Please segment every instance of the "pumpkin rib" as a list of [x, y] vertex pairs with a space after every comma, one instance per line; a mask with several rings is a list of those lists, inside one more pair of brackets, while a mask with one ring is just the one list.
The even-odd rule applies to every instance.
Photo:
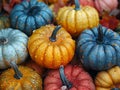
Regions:
[[[51, 66], [54, 67], [52, 60], [54, 61], [54, 52], [53, 51], [54, 50], [54, 46], [51, 45], [47, 45], [46, 49], [45, 49], [45, 51], [44, 51], [45, 53], [44, 53], [43, 57], [44, 57], [44, 62], [42, 60], [43, 66], [51, 68]], [[50, 50], [49, 49], [50, 48]], [[50, 47], [51, 47], [51, 48]], [[50, 50], [51, 50], [51, 51]], [[49, 54], [49, 55], [48, 54]], [[51, 55], [50, 54], [51, 54]], [[48, 56], [47, 55], [48, 55]], [[46, 56], [47, 56], [47, 57]], [[52, 59], [51, 59], [52, 58]]]
[[[40, 42], [40, 40], [37, 41], [36, 39], [35, 42], [33, 42], [32, 44], [36, 45], [36, 47], [34, 49], [32, 47], [33, 51], [31, 51], [31, 49], [30, 49], [31, 47], [29, 47], [30, 51], [31, 54], [30, 54], [33, 57], [33, 61], [35, 59], [35, 56], [38, 49], [40, 47], [40, 45], [42, 45], [44, 43], [44, 41], [42, 41]], [[37, 42], [37, 44], [35, 42]], [[32, 46], [31, 44], [30, 46]], [[39, 41], [39, 43], [38, 42]], [[35, 44], [34, 43], [35, 43]]]

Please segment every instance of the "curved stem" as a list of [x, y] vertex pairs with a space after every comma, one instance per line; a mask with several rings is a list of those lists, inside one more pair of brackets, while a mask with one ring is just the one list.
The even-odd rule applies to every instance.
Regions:
[[64, 73], [64, 67], [65, 66], [61, 65], [59, 71], [61, 80], [63, 85], [67, 86], [68, 90], [69, 89], [72, 87], [72, 83], [68, 81]]
[[80, 4], [79, 0], [74, 0], [75, 4], [75, 10], [80, 10]]
[[15, 62], [10, 62], [10, 66], [13, 68], [15, 73], [14, 76], [16, 79], [20, 79], [22, 77], [22, 73], [19, 71], [18, 67]]
[[101, 42], [103, 41], [103, 34], [102, 27], [103, 26], [99, 25], [98, 30], [98, 41]]
[[61, 27], [59, 24], [54, 30], [52, 33], [51, 37], [50, 38], [49, 37], [50, 41], [55, 42], [56, 40], [56, 35], [58, 31]]
[[120, 88], [113, 88], [110, 90], [120, 90]]

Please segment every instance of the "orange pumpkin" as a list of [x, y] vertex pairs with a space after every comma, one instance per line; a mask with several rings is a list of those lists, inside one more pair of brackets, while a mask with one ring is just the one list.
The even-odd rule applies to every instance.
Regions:
[[86, 6], [80, 7], [79, 1], [77, 0], [75, 0], [75, 8], [73, 7], [69, 7], [71, 6], [64, 7], [59, 10], [57, 15], [56, 17], [57, 23], [64, 27], [71, 35], [75, 37], [79, 35], [82, 31], [88, 28], [92, 28], [96, 26], [98, 26], [99, 22], [99, 16], [97, 10], [95, 8], [88, 6]]
[[30, 37], [28, 41], [28, 50], [30, 55], [33, 60], [36, 60], [34, 61], [40, 65], [40, 66], [53, 69], [58, 68], [59, 68], [60, 65], [65, 65], [71, 61], [74, 55], [75, 47], [75, 42], [71, 37], [71, 36], [65, 29], [60, 27], [60, 26], [55, 27], [54, 25], [45, 25], [47, 26], [42, 26], [42, 27], [34, 31], [32, 35]]
[[[118, 66], [116, 66], [106, 71], [102, 71], [98, 73], [95, 79], [96, 90], [120, 90], [120, 89], [118, 89], [116, 88], [120, 88], [120, 67]], [[115, 87], [116, 89], [114, 89]]]
[[11, 64], [12, 68], [9, 69], [3, 72], [0, 76], [0, 90], [42, 90], [42, 80], [39, 74], [36, 73], [36, 72], [29, 68], [24, 66], [21, 66], [17, 67], [17, 65], [13, 63]]

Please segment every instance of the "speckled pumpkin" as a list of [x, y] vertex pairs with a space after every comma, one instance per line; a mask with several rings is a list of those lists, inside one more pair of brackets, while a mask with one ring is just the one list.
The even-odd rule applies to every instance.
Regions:
[[45, 25], [47, 26], [42, 26], [42, 27], [34, 31], [34, 32], [30, 37], [28, 43], [28, 48], [31, 58], [37, 63], [41, 66], [48, 68], [55, 69], [55, 68], [59, 68], [60, 64], [65, 65], [71, 61], [74, 55], [75, 47], [75, 42], [71, 37], [71, 36], [65, 29], [60, 27], [61, 26], [57, 26], [57, 27], [53, 25]]
[[22, 66], [16, 67], [14, 64], [14, 71], [12, 68], [5, 71], [0, 75], [0, 90], [42, 90], [42, 80], [39, 74], [36, 73], [36, 72], [29, 68], [24, 66]]
[[2, 29], [10, 27], [10, 21], [8, 16], [0, 16], [0, 29]]
[[116, 67], [113, 67], [110, 69], [106, 71], [102, 71], [98, 73], [95, 79], [96, 90], [120, 90], [120, 67], [118, 66], [114, 66]]
[[73, 7], [69, 7], [71, 6], [64, 7], [59, 10], [57, 15], [56, 17], [57, 23], [64, 27], [72, 36], [77, 36], [84, 30], [88, 28], [92, 28], [98, 25], [99, 23], [99, 18], [98, 13], [95, 8], [88, 6], [80, 7], [79, 2], [78, 0], [74, 0], [75, 2], [75, 8]]
[[27, 47], [28, 37], [28, 36], [19, 30], [10, 28], [6, 28], [8, 29], [4, 29], [0, 30], [0, 69], [4, 69], [8, 67], [9, 67], [9, 62], [13, 61], [17, 63], [15, 64], [19, 64], [23, 62], [24, 62], [28, 55]]
[[49, 9], [48, 5], [47, 5], [43, 2], [39, 2], [36, 0], [24, 0], [24, 1], [17, 5], [13, 8], [10, 14], [10, 19], [12, 28], [16, 28], [22, 31], [28, 35], [29, 37], [32, 33], [32, 31], [38, 28], [47, 24], [51, 23], [53, 19], [53, 15], [51, 9]]
[[80, 36], [78, 38], [76, 52], [77, 50], [77, 55], [79, 59], [79, 61], [80, 59], [82, 63], [87, 69], [100, 70], [106, 70], [114, 66], [115, 65], [120, 65], [120, 38], [119, 34], [110, 29], [107, 28], [103, 26], [99, 25], [100, 26], [90, 29], [88, 29], [82, 32]]

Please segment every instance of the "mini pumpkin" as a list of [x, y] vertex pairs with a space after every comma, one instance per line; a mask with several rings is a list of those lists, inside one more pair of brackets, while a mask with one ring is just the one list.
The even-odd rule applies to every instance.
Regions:
[[104, 11], [109, 13], [110, 12], [115, 9], [117, 8], [118, 4], [118, 0], [95, 0], [94, 3], [95, 1], [95, 6], [96, 8], [99, 12], [100, 13], [102, 14]]
[[120, 90], [120, 67], [118, 66], [114, 66], [116, 67], [113, 67], [110, 69], [106, 71], [102, 71], [98, 73], [95, 79], [95, 82], [96, 90]]
[[120, 38], [119, 34], [110, 29], [107, 28], [100, 25], [99, 26], [94, 28], [83, 31], [81, 35], [79, 37], [77, 43], [77, 49], [76, 47], [77, 55], [78, 57], [81, 61], [85, 68], [95, 70], [106, 70], [110, 68], [115, 65], [120, 65]]
[[13, 61], [16, 62], [16, 64], [20, 64], [20, 63], [24, 62], [28, 55], [27, 47], [28, 37], [28, 36], [19, 30], [10, 28], [6, 28], [8, 29], [1, 29], [0, 32], [0, 69], [4, 69], [8, 67], [9, 67], [8, 61], [9, 62]]
[[33, 30], [35, 30], [35, 29], [45, 25], [51, 23], [53, 19], [53, 14], [51, 10], [44, 2], [39, 2], [36, 0], [25, 0], [23, 1], [19, 4], [14, 7], [11, 12], [10, 15], [11, 26], [14, 28], [16, 28], [22, 31], [28, 35], [29, 36], [31, 35]]
[[44, 90], [95, 90], [95, 86], [91, 77], [82, 67], [83, 66], [74, 65], [70, 65], [70, 64], [66, 66], [65, 65], [65, 69], [63, 66], [60, 66], [60, 69], [54, 70], [49, 71], [47, 75], [44, 80]]
[[3, 72], [0, 76], [0, 90], [42, 90], [42, 80], [39, 74], [36, 73], [36, 72], [29, 68], [24, 66], [19, 66], [19, 68], [16, 64], [12, 63], [12, 68], [9, 69]]
[[74, 0], [75, 2], [75, 8], [70, 6], [64, 7], [59, 10], [57, 15], [56, 17], [57, 23], [64, 27], [70, 34], [74, 37], [78, 36], [82, 31], [88, 28], [92, 28], [98, 25], [99, 21], [99, 18], [97, 10], [95, 8], [88, 6], [80, 7], [79, 2], [78, 0]]
[[72, 38], [70, 34], [63, 28], [60, 27], [62, 26], [57, 26], [57, 27], [53, 25], [45, 25], [47, 26], [42, 26], [42, 27], [36, 30], [35, 31], [30, 37], [28, 43], [28, 47], [29, 53], [32, 59], [33, 60], [41, 66], [44, 67], [54, 69], [59, 68], [60, 64], [65, 65], [71, 61], [74, 55], [75, 47], [75, 42]]
[[9, 28], [10, 26], [10, 21], [8, 16], [0, 16], [0, 29]]

